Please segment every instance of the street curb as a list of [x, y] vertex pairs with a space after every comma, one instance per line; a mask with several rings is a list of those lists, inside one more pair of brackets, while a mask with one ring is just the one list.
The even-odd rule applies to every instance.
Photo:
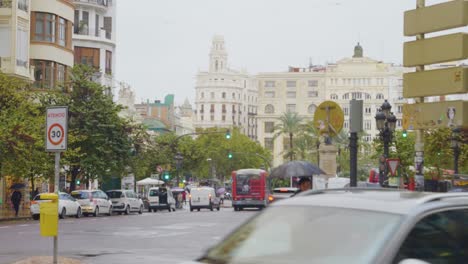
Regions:
[[0, 218], [0, 222], [5, 222], [16, 221], [29, 220], [33, 219], [30, 217], [15, 217], [11, 218]]
[[[15, 264], [52, 264], [53, 260], [51, 256], [37, 256], [35, 257], [31, 257], [21, 260], [12, 263]], [[58, 263], [65, 264], [79, 264], [83, 263], [79, 260], [65, 257], [58, 256]]]

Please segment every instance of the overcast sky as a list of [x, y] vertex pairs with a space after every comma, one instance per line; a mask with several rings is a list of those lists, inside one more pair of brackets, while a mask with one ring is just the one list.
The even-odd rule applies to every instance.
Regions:
[[[314, 64], [323, 64], [352, 56], [354, 47], [359, 40], [364, 49], [364, 55], [379, 60], [400, 64], [402, 60], [403, 26], [403, 11], [415, 8], [417, 0], [117, 0], [117, 80], [127, 82], [136, 93], [136, 101], [162, 99], [169, 93], [175, 94], [176, 105], [182, 104], [186, 97], [193, 105], [195, 92], [195, 77], [199, 70], [207, 70], [212, 37], [216, 34], [224, 36], [228, 53], [228, 66], [235, 69], [244, 68], [250, 73], [287, 71], [288, 66], [307, 66], [311, 57]], [[426, 0], [427, 4], [441, 2]]]

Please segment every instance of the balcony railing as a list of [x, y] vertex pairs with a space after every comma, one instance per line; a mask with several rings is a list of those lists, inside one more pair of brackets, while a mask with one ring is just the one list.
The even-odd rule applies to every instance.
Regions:
[[84, 3], [92, 4], [96, 5], [103, 6], [107, 7], [112, 5], [112, 1], [104, 0], [74, 0], [75, 2]]
[[12, 6], [12, 0], [0, 0], [0, 8], [11, 8]]

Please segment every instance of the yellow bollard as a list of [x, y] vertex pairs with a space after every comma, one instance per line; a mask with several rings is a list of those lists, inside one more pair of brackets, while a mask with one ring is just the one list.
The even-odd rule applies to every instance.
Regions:
[[41, 200], [52, 200], [49, 202], [44, 202], [40, 203], [40, 234], [43, 236], [58, 236], [58, 195], [54, 193], [45, 193], [40, 196]]

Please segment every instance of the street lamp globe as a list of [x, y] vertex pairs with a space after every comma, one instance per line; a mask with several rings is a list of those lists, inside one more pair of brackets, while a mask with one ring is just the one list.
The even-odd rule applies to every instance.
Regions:
[[397, 120], [395, 115], [394, 115], [392, 111], [388, 117], [387, 116], [387, 121], [389, 129], [392, 132], [396, 131], [395, 130]]
[[375, 117], [376, 121], [377, 129], [379, 130], [383, 130], [385, 126], [385, 122], [386, 118], [385, 114], [379, 109], [379, 111], [377, 112]]
[[390, 113], [390, 111], [392, 107], [388, 101], [386, 100], [384, 100], [384, 102], [381, 107], [382, 110], [385, 116], [385, 117], [389, 117]]

